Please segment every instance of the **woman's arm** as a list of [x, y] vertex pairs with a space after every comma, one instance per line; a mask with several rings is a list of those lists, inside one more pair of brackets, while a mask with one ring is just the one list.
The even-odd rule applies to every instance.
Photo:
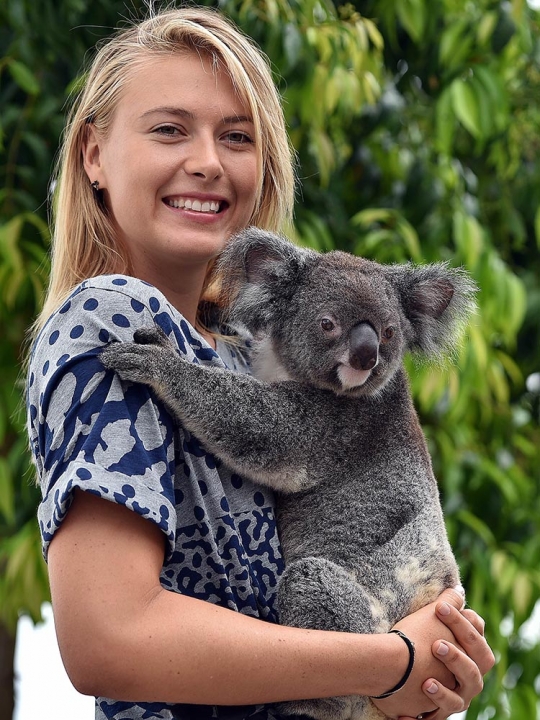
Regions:
[[[163, 589], [159, 582], [165, 543], [160, 529], [128, 509], [77, 490], [74, 502], [49, 548], [49, 570], [56, 629], [63, 660], [73, 684], [83, 693], [124, 700], [227, 705], [250, 704], [348, 694], [377, 695], [394, 686], [405, 672], [409, 651], [397, 635], [360, 635], [306, 630], [275, 625]], [[425, 695], [414, 686], [435, 675], [442, 666], [432, 655], [429, 647], [428, 673], [399, 691], [401, 707], [413, 706], [414, 717], [425, 709]], [[442, 625], [432, 610], [426, 621], [436, 637], [442, 637]], [[468, 692], [476, 695], [482, 683], [470, 684]], [[420, 694], [424, 704], [415, 704]]]

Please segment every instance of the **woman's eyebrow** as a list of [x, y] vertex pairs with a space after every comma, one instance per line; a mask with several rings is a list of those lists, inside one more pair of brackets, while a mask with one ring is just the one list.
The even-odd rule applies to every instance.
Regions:
[[162, 106], [153, 108], [143, 113], [139, 118], [142, 119], [154, 114], [166, 114], [178, 116], [188, 119], [195, 119], [195, 115], [190, 111], [183, 108], [172, 106]]
[[252, 117], [247, 115], [233, 115], [222, 118], [224, 123], [229, 124], [246, 122], [253, 123]]
[[[166, 114], [180, 117], [186, 119], [195, 120], [196, 118], [195, 114], [188, 110], [180, 107], [172, 106], [158, 106], [160, 107], [153, 108], [143, 113], [139, 118], [142, 119], [155, 114]], [[246, 122], [253, 123], [253, 118], [249, 115], [241, 115], [233, 114], [222, 118], [222, 122], [226, 124], [230, 124]]]

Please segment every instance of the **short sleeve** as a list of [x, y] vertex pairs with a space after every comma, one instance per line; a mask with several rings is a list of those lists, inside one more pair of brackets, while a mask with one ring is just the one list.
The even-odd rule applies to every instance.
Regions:
[[38, 513], [45, 558], [51, 540], [69, 510], [76, 488], [123, 505], [156, 524], [166, 536], [170, 554], [174, 549], [176, 518], [174, 482], [175, 440], [174, 423], [162, 405], [156, 401], [150, 389], [140, 384], [122, 383], [116, 373], [104, 369], [98, 358], [102, 350], [111, 341], [131, 341], [136, 328], [157, 324], [176, 342], [179, 351], [194, 362], [219, 362], [218, 356], [202, 340], [156, 289], [136, 279], [119, 276], [104, 276], [84, 282], [51, 318], [40, 334], [33, 351], [28, 382], [28, 420], [31, 448], [41, 485], [43, 498]]

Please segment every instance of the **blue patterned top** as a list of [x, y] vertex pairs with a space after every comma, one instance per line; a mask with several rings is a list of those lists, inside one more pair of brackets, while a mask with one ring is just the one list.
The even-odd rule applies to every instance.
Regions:
[[[60, 309], [51, 316], [34, 345], [28, 382], [28, 423], [31, 446], [44, 497], [37, 512], [45, 557], [51, 540], [68, 512], [75, 487], [126, 507], [157, 525], [166, 536], [167, 551], [161, 574], [161, 585], [168, 590], [199, 598], [266, 621], [276, 622], [275, 590], [283, 565], [276, 528], [272, 493], [231, 472], [201, 446], [196, 437], [177, 425], [146, 385], [122, 383], [117, 375], [104, 369], [99, 360], [100, 349], [113, 340], [132, 341], [134, 330], [157, 323], [177, 345], [178, 351], [193, 362], [228, 368], [242, 374], [250, 371], [241, 349], [219, 341], [216, 353], [155, 287], [132, 277], [114, 275], [92, 278], [79, 285]], [[141, 720], [149, 718], [185, 720], [213, 718], [270, 720], [279, 716], [270, 706], [222, 707], [120, 702], [100, 697], [96, 699], [96, 720]]]

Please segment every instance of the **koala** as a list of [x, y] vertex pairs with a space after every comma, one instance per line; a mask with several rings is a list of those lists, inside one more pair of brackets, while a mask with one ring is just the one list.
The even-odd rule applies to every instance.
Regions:
[[[134, 343], [113, 343], [101, 355], [104, 366], [115, 369], [123, 379], [150, 384], [178, 420], [231, 469], [276, 490], [278, 524], [286, 567], [278, 589], [279, 623], [306, 628], [362, 633], [385, 633], [400, 619], [435, 599], [443, 589], [459, 584], [459, 571], [447, 538], [437, 486], [425, 440], [412, 400], [402, 358], [408, 350], [430, 358], [452, 353], [463, 326], [474, 309], [475, 286], [466, 273], [441, 263], [415, 267], [411, 264], [383, 265], [339, 251], [323, 254], [297, 247], [283, 237], [251, 228], [234, 237], [218, 261], [230, 295], [229, 321], [252, 336], [254, 377], [186, 362], [172, 347], [163, 332], [155, 328], [136, 331]], [[320, 720], [367, 720], [384, 717], [366, 697], [339, 697], [281, 704], [281, 713], [305, 715]]]

